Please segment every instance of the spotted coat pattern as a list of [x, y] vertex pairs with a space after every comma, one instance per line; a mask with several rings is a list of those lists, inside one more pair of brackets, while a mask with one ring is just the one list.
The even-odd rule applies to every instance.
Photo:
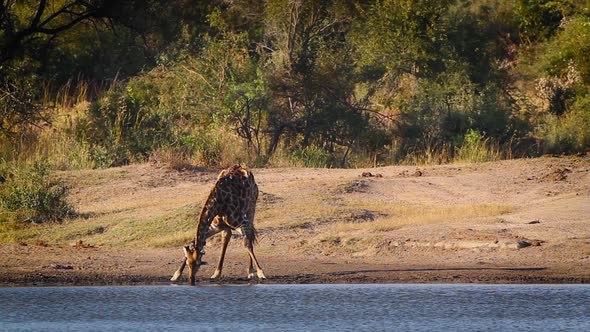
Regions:
[[225, 254], [232, 232], [237, 230], [244, 235], [244, 243], [249, 255], [248, 277], [252, 278], [255, 272], [259, 279], [266, 278], [254, 253], [254, 244], [256, 240], [256, 231], [253, 224], [256, 204], [258, 196], [258, 188], [252, 173], [239, 165], [234, 165], [220, 173], [214, 186], [210, 192], [206, 201], [201, 211], [197, 226], [196, 236], [189, 244], [183, 248], [185, 256], [171, 280], [177, 280], [188, 263], [189, 270], [189, 282], [194, 285], [196, 272], [202, 264], [202, 259], [207, 238], [221, 232], [223, 236], [221, 253], [217, 267], [212, 279], [218, 278], [221, 274]]
[[235, 165], [221, 172], [202, 209], [197, 228], [194, 244], [199, 253], [203, 252], [206, 240], [212, 233], [217, 233], [227, 226], [233, 230], [240, 230], [245, 237], [245, 241], [250, 242], [255, 242], [256, 238], [256, 231], [253, 224], [256, 204], [259, 191], [252, 173], [239, 165]]

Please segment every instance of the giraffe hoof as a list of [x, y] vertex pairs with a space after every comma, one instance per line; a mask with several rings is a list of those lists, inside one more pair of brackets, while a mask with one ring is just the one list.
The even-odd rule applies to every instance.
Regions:
[[215, 272], [210, 278], [211, 280], [215, 280], [220, 279], [221, 273], [222, 272], [215, 271]]
[[257, 277], [260, 279], [266, 279], [266, 277], [262, 271], [258, 271], [260, 272], [257, 272]]
[[253, 279], [254, 277], [254, 273], [249, 273], [247, 277], [249, 279]]

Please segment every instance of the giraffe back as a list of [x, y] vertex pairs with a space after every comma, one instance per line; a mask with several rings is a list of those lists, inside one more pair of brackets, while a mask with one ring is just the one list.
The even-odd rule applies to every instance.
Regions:
[[217, 207], [217, 213], [222, 216], [225, 216], [236, 222], [244, 218], [251, 219], [256, 203], [258, 196], [258, 188], [253, 175], [250, 171], [244, 168], [239, 165], [235, 165], [221, 172], [215, 185], [211, 191]]

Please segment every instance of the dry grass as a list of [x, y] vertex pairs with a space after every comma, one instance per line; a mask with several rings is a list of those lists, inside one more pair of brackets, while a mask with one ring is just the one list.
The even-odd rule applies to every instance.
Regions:
[[[299, 246], [300, 250], [307, 252], [325, 255], [342, 254], [359, 254], [363, 255], [386, 242], [399, 237], [403, 229], [414, 230], [425, 227], [441, 234], [446, 232], [440, 228], [449, 229], [459, 227], [472, 226], [483, 223], [492, 223], [498, 220], [498, 216], [513, 212], [517, 209], [513, 206], [495, 205], [465, 205], [445, 207], [425, 206], [414, 205], [410, 206], [382, 207], [374, 220], [359, 220], [347, 221], [349, 213], [341, 213], [345, 218], [339, 222], [334, 222], [321, 229]], [[366, 208], [378, 209], [377, 204], [357, 204]]]
[[[0, 243], [21, 243], [38, 237], [39, 233], [38, 229], [31, 229], [25, 225], [19, 222], [11, 221], [0, 219]], [[4, 216], [5, 212], [0, 213], [0, 218]]]
[[267, 229], [284, 229], [303, 227], [316, 224], [333, 216], [338, 214], [338, 209], [329, 205], [315, 202], [311, 200], [308, 202], [291, 202], [287, 204], [284, 204], [276, 210], [272, 210], [270, 209], [261, 211], [258, 215], [257, 227]]
[[184, 245], [193, 239], [195, 235], [195, 230], [188, 231], [179, 231], [169, 234], [148, 239], [146, 242], [147, 246], [159, 248], [174, 247]]
[[[168, 169], [153, 168], [146, 165], [145, 170], [134, 167], [128, 167], [89, 171], [61, 172], [60, 176], [66, 180], [78, 192], [74, 196], [79, 199], [77, 210], [82, 216], [58, 224], [50, 225], [29, 225], [5, 231], [0, 236], [1, 242], [28, 242], [39, 240], [49, 244], [67, 245], [80, 241], [95, 245], [120, 247], [129, 245], [155, 247], [174, 247], [185, 243], [193, 237], [200, 206], [213, 183], [196, 183], [188, 185], [185, 181], [181, 187], [177, 187], [171, 180]], [[330, 199], [330, 190], [318, 190], [318, 184], [322, 189], [335, 187], [337, 181], [302, 180], [280, 185], [276, 191], [279, 202], [271, 204], [259, 202], [256, 218], [256, 226], [259, 230], [288, 229], [303, 227], [307, 224], [317, 225], [326, 222], [335, 222], [342, 213], [342, 207], [335, 207]]]
[[438, 147], [433, 144], [428, 144], [423, 149], [419, 149], [413, 152], [408, 153], [401, 161], [401, 165], [439, 165], [444, 163], [448, 163], [452, 158], [451, 147], [448, 145], [443, 145], [442, 147]]
[[193, 168], [194, 166], [192, 161], [189, 156], [182, 152], [172, 148], [167, 147], [165, 148], [158, 148], [152, 153], [150, 157], [150, 161], [155, 163], [164, 165], [170, 169], [180, 171]]
[[[210, 187], [209, 183], [198, 186], [200, 193], [195, 193], [195, 188], [184, 188], [191, 195], [183, 195], [181, 190], [174, 187], [140, 188], [137, 195], [129, 194], [137, 185], [129, 179], [144, 177], [124, 168], [91, 172], [83, 171], [71, 176], [70, 183], [86, 188], [84, 208], [79, 210], [85, 215], [57, 225], [34, 225], [4, 229], [0, 238], [1, 242], [23, 242], [39, 240], [52, 244], [70, 244], [79, 240], [96, 245], [116, 246], [139, 245], [150, 247], [173, 247], [187, 242], [193, 237], [199, 207], [193, 204], [200, 205]], [[366, 238], [376, 232], [388, 232], [404, 227], [458, 222], [498, 216], [515, 211], [514, 207], [506, 205], [469, 205], [439, 206], [385, 204], [374, 200], [371, 195], [364, 199], [340, 194], [336, 190], [343, 180], [339, 177], [327, 179], [299, 179], [272, 187], [277, 200], [268, 203], [263, 201], [259, 203], [255, 226], [260, 230], [287, 231], [298, 228], [313, 228], [319, 232], [317, 241], [325, 246], [335, 242], [325, 237], [341, 237], [338, 246], [353, 247], [358, 244], [350, 237]]]
[[92, 159], [90, 146], [77, 138], [76, 122], [89, 107], [89, 103], [81, 103], [72, 108], [59, 108], [54, 110], [51, 116], [51, 125], [45, 125], [37, 127], [31, 126], [17, 137], [5, 140], [0, 140], [0, 155], [8, 162], [21, 165], [28, 164], [38, 160], [48, 161], [56, 169], [60, 170], [83, 169], [90, 169], [96, 166]]
[[21, 224], [14, 228], [0, 221], [0, 242], [21, 242], [30, 243], [39, 240], [49, 244], [68, 245], [80, 240], [94, 245], [121, 246], [131, 245], [140, 246], [165, 246], [167, 242], [171, 245], [182, 241], [183, 236], [179, 235], [177, 240], [173, 234], [193, 232], [199, 207], [193, 205], [198, 199], [194, 192], [206, 191], [208, 186], [193, 188], [174, 188], [174, 182], [167, 178], [168, 171], [150, 168], [146, 164], [145, 168], [121, 168], [104, 170], [63, 172], [59, 174], [71, 187], [70, 199], [75, 206], [79, 216], [57, 224], [25, 225]]
[[[337, 224], [330, 228], [330, 232], [335, 233], [347, 233], [353, 231], [376, 231], [385, 232], [399, 229], [408, 226], [417, 226], [433, 224], [450, 223], [472, 220], [487, 217], [495, 217], [514, 212], [517, 208], [507, 205], [463, 205], [443, 207], [427, 206], [417, 206], [398, 206], [387, 208], [382, 208], [380, 212], [384, 217], [378, 217], [375, 221], [369, 222], [348, 222]], [[367, 208], [374, 207], [369, 204]]]
[[3, 226], [0, 233], [0, 242], [20, 242], [29, 243], [36, 240], [53, 245], [68, 245], [81, 240], [86, 243], [118, 247], [130, 245], [152, 247], [166, 247], [179, 245], [185, 243], [193, 237], [195, 221], [190, 218], [174, 213], [166, 217], [158, 217], [146, 220], [114, 213], [115, 214], [85, 218], [72, 219], [60, 224], [29, 225], [18, 227], [11, 227]]

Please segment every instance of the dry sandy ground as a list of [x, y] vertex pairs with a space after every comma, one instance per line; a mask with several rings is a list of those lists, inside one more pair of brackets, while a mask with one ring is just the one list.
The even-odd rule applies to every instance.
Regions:
[[[261, 191], [256, 220], [260, 238], [256, 251], [268, 278], [264, 283], [350, 283], [447, 282], [525, 283], [590, 283], [590, 156], [577, 157], [549, 157], [474, 164], [458, 164], [420, 167], [400, 166], [369, 169], [310, 169], [290, 168], [253, 170]], [[192, 236], [196, 214], [216, 176], [216, 172], [193, 170], [178, 172], [154, 165], [135, 165], [116, 169], [63, 173], [63, 177], [72, 185], [71, 198], [83, 218], [40, 229], [45, 233], [21, 242], [0, 244], [0, 286], [66, 284], [165, 284], [176, 268], [181, 256], [179, 245]], [[223, 278], [215, 283], [246, 283], [246, 253], [237, 237], [230, 243]], [[208, 242], [205, 260], [210, 263], [199, 270], [200, 283], [209, 283], [219, 252], [219, 239], [213, 238]], [[184, 221], [176, 221], [187, 209], [192, 217]], [[372, 176], [362, 177], [363, 172], [370, 172]], [[170, 231], [182, 226], [181, 232]], [[71, 246], [81, 240], [83, 245]]]

